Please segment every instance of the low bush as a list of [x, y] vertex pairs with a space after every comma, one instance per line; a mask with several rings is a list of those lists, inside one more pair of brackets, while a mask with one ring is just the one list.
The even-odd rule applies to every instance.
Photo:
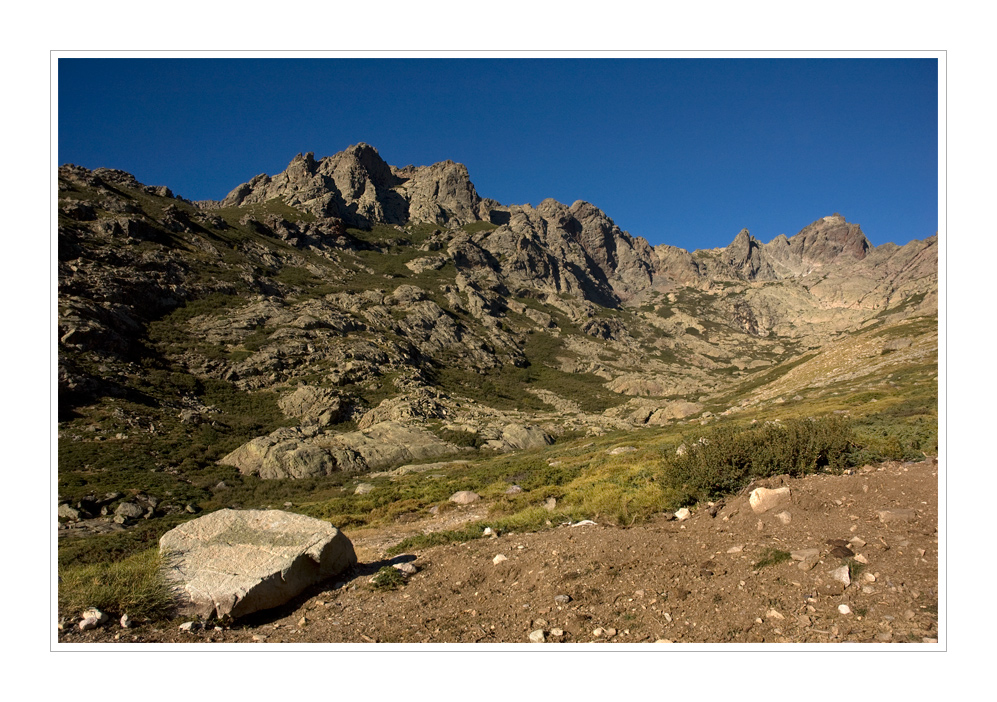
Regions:
[[817, 419], [809, 418], [740, 428], [735, 425], [721, 425], [695, 441], [689, 441], [684, 454], [675, 453], [666, 457], [668, 480], [673, 487], [684, 489], [693, 500], [708, 500], [737, 492], [754, 479], [784, 474], [796, 477], [824, 470], [838, 471], [855, 464], [856, 459], [852, 428], [848, 420], [836, 416]]

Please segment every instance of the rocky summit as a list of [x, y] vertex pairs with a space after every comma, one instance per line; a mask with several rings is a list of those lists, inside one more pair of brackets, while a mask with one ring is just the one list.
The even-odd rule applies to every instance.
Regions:
[[[465, 166], [449, 161], [426, 166], [391, 167], [371, 145], [359, 144], [332, 156], [297, 155], [280, 174], [255, 176], [219, 201], [187, 201], [164, 186], [148, 186], [123, 171], [65, 165], [58, 170], [58, 323], [60, 563], [82, 565], [137, 550], [202, 511], [280, 508], [330, 521], [341, 528], [446, 517], [452, 494], [467, 493], [534, 521], [604, 519], [626, 525], [667, 500], [673, 510], [701, 498], [660, 457], [696, 457], [712, 438], [685, 435], [695, 427], [729, 421], [767, 428], [783, 419], [858, 415], [874, 449], [853, 459], [923, 459], [937, 431], [938, 237], [873, 247], [859, 225], [825, 212], [796, 234], [761, 243], [744, 228], [724, 248], [690, 251], [632, 236], [592, 203], [502, 204], [479, 195]], [[505, 454], [526, 455], [520, 463], [480, 463]], [[658, 436], [653, 452], [640, 436]]]

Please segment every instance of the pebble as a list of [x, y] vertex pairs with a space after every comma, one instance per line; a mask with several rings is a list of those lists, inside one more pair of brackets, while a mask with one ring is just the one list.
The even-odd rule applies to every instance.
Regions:
[[541, 643], [545, 641], [545, 635], [543, 629], [539, 629], [532, 631], [529, 635], [529, 641], [536, 643]]
[[828, 573], [833, 579], [842, 583], [847, 587], [851, 584], [848, 566], [842, 566]]
[[494, 564], [496, 565], [509, 559], [506, 556], [502, 554], [498, 554], [492, 559]]
[[122, 615], [120, 622], [120, 626], [123, 628], [130, 628], [132, 625], [132, 620], [128, 617], [127, 613]]
[[790, 524], [792, 520], [791, 514], [787, 511], [783, 511], [775, 515], [776, 519], [778, 519], [781, 524], [786, 525]]
[[417, 567], [409, 562], [404, 562], [402, 563], [397, 563], [393, 564], [393, 568], [406, 575], [414, 575], [417, 571]]
[[96, 608], [91, 608], [83, 612], [81, 621], [78, 626], [81, 631], [93, 629], [106, 622], [109, 616]]
[[683, 507], [674, 513], [675, 519], [679, 521], [683, 521], [691, 517], [691, 513], [687, 508]]
[[307, 618], [303, 616], [299, 619], [298, 624], [299, 627], [305, 627], [305, 626], [308, 622], [307, 623]]
[[780, 613], [774, 609], [769, 609], [766, 613], [766, 618], [779, 620], [783, 620], [786, 618]]
[[564, 635], [564, 631], [559, 628], [555, 628], [550, 631], [551, 636], [558, 637], [560, 637]]
[[864, 564], [868, 564], [869, 562], [867, 558], [862, 554], [857, 554], [854, 558], [854, 560], [860, 563]]
[[744, 547], [743, 545], [737, 545], [739, 546], [734, 546], [728, 549], [726, 553], [739, 553], [743, 551]]
[[565, 594], [555, 595], [554, 599], [555, 603], [560, 604], [568, 604], [572, 599], [569, 595]]
[[840, 604], [837, 609], [843, 615], [847, 615], [853, 613], [849, 606], [845, 604]]

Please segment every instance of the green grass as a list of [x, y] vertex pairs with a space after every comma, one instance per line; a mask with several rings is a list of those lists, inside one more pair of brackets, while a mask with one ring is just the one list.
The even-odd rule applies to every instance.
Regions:
[[791, 560], [791, 554], [786, 551], [775, 549], [768, 549], [760, 560], [753, 564], [753, 568], [757, 570]]
[[118, 618], [127, 613], [131, 619], [161, 621], [170, 619], [175, 613], [176, 598], [161, 574], [161, 561], [157, 549], [149, 549], [119, 561], [66, 567], [59, 569], [58, 602], [60, 615], [72, 620], [89, 607], [95, 607], [113, 618]]

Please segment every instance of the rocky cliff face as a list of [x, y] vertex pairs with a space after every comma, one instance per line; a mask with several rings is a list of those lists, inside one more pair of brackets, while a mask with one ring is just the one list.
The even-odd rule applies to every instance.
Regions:
[[[280, 175], [259, 175], [218, 202], [191, 203], [119, 171], [60, 168], [59, 264], [60, 412], [66, 422], [107, 423], [106, 402], [112, 402], [128, 427], [143, 427], [153, 445], [188, 441], [192, 426], [212, 437], [199, 461], [224, 459], [243, 470], [273, 477], [307, 477], [456, 453], [464, 447], [514, 448], [512, 427], [526, 426], [539, 437], [681, 421], [719, 406], [734, 412], [760, 378], [812, 355], [842, 337], [906, 320], [933, 317], [937, 307], [937, 238], [872, 248], [860, 228], [837, 215], [821, 218], [794, 236], [761, 243], [743, 229], [725, 248], [691, 252], [630, 236], [590, 202], [505, 205], [479, 197], [464, 166], [450, 161], [427, 166], [391, 167], [366, 143], [325, 158], [299, 154]], [[891, 349], [890, 363], [923, 352], [924, 344]]]

